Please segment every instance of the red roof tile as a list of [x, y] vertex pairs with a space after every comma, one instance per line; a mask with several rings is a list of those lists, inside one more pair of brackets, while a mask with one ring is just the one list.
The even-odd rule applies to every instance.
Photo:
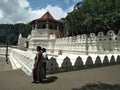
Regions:
[[49, 12], [47, 12], [40, 18], [36, 20], [41, 21], [48, 21], [48, 20], [52, 21], [56, 21], [53, 17]]

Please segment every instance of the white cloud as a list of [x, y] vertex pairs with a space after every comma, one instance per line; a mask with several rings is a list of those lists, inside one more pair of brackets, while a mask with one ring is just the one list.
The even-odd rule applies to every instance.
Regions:
[[73, 6], [69, 7], [66, 12], [69, 12], [73, 11], [74, 7], [74, 4]]
[[53, 17], [57, 20], [58, 20], [67, 16], [67, 13], [73, 11], [74, 6], [69, 7], [67, 10], [63, 10], [63, 9], [57, 6], [47, 5], [47, 7], [45, 8], [40, 9], [36, 10], [29, 9], [29, 12], [31, 16], [31, 20], [38, 18], [40, 18], [44, 13], [45, 15], [45, 12], [49, 11]]
[[60, 18], [66, 17], [67, 13], [67, 11], [61, 10], [63, 9], [57, 6], [47, 5], [47, 7], [45, 8], [40, 9], [36, 10], [29, 9], [30, 19], [31, 20], [36, 19], [42, 17], [43, 14], [45, 14], [45, 12], [49, 11], [53, 17], [57, 20], [62, 19]]
[[66, 12], [62, 10], [63, 9], [57, 6], [54, 6], [48, 5], [46, 9], [50, 11], [49, 12], [53, 15], [55, 19], [59, 19], [66, 16]]
[[28, 1], [26, 0], [0, 0], [0, 23], [16, 23], [20, 22], [25, 23], [30, 22], [32, 20], [39, 18], [48, 10], [49, 10], [49, 11], [56, 20], [57, 18], [57, 20], [66, 16], [68, 12], [72, 11], [72, 9], [73, 7], [68, 8], [70, 9], [64, 10], [61, 8], [57, 6], [48, 5], [46, 6], [48, 7], [35, 10], [31, 10], [33, 9], [31, 8]]
[[[27, 0], [0, 0], [0, 10], [1, 8], [0, 16], [1, 14], [2, 18], [0, 18], [0, 23], [11, 23], [22, 22], [20, 21], [24, 22], [28, 21], [27, 16], [29, 16], [29, 14], [26, 8], [28, 7], [27, 2], [24, 2]], [[22, 6], [21, 3], [24, 3]]]
[[3, 18], [3, 12], [0, 8], [0, 19]]
[[18, 1], [20, 5], [20, 6], [24, 8], [29, 7], [29, 2], [26, 0], [18, 0]]

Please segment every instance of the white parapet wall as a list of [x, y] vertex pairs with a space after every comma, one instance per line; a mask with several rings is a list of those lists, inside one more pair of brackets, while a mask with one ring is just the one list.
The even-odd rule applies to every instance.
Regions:
[[6, 47], [0, 47], [0, 55], [5, 55], [6, 53]]
[[[49, 60], [47, 66], [47, 72], [48, 74], [53, 73], [61, 72], [65, 71], [69, 71], [79, 69], [83, 67], [85, 68], [90, 66], [94, 66], [92, 67], [99, 65], [103, 65], [101, 66], [115, 64], [120, 63], [120, 58], [119, 54], [95, 54], [83, 55], [67, 54], [63, 54], [65, 55], [51, 56], [49, 54]], [[14, 69], [18, 69], [20, 68], [28, 75], [32, 75], [32, 71], [34, 62], [35, 52], [34, 54], [30, 52], [26, 51], [18, 50], [20, 49], [9, 48], [9, 54], [10, 60]]]
[[32, 73], [33, 66], [34, 60], [35, 59], [31, 56], [35, 56], [34, 55], [25, 51], [24, 51], [17, 49], [10, 48], [9, 50], [10, 60], [13, 64], [12, 65], [14, 69], [16, 69], [21, 68], [27, 75], [31, 75]]

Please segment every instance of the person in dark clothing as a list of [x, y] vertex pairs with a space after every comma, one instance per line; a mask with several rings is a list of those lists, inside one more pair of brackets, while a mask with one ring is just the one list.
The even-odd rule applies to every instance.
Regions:
[[33, 71], [33, 83], [41, 82], [42, 80], [42, 70], [43, 72], [42, 67], [42, 56], [41, 47], [39, 46], [37, 46], [37, 52], [35, 58], [34, 66]]

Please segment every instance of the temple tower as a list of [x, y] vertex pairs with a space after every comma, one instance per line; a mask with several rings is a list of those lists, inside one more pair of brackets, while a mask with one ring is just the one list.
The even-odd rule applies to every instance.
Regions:
[[49, 49], [55, 48], [54, 47], [54, 39], [51, 40], [50, 38], [51, 34], [53, 34], [58, 35], [59, 33], [59, 22], [53, 18], [53, 16], [48, 12], [46, 12], [42, 17], [32, 21], [32, 22], [29, 23], [32, 25], [31, 37], [29, 39], [29, 49], [27, 49], [32, 51], [36, 50], [36, 47], [39, 46]]

